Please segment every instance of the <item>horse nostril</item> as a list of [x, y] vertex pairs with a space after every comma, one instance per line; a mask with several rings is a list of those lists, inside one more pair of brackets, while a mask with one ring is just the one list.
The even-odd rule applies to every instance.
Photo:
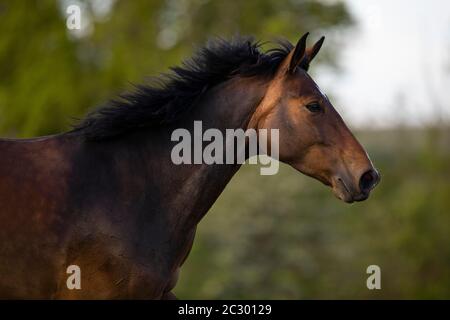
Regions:
[[375, 187], [379, 180], [379, 175], [377, 171], [372, 169], [371, 169], [367, 171], [361, 176], [359, 183], [360, 189], [362, 193], [368, 193], [371, 189]]

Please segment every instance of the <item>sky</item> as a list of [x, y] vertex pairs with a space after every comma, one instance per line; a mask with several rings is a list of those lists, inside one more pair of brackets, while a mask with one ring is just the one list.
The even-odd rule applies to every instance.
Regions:
[[317, 81], [325, 90], [329, 89], [333, 94], [335, 106], [352, 125], [363, 127], [391, 127], [403, 123], [414, 126], [426, 125], [438, 118], [450, 120], [450, 1], [446, 0], [347, 0], [348, 7], [356, 21], [356, 27], [346, 34], [345, 45], [341, 54], [340, 64], [343, 72], [324, 71], [317, 76]]

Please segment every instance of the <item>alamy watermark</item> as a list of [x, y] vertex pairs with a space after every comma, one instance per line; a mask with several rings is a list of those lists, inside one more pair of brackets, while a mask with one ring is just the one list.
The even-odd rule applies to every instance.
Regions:
[[[81, 268], [77, 265], [69, 265], [66, 270], [66, 272], [68, 275], [66, 282], [66, 285], [69, 290], [81, 290]], [[381, 290], [381, 268], [377, 265], [369, 265], [366, 270], [366, 273], [369, 275], [366, 281], [366, 285], [369, 290]]]
[[81, 290], [81, 270], [79, 266], [75, 265], [71, 265], [67, 267], [66, 272], [69, 275], [66, 281], [66, 285], [69, 290]]
[[377, 265], [369, 265], [366, 270], [366, 273], [371, 275], [367, 278], [366, 283], [366, 285], [369, 290], [373, 290], [375, 289], [380, 290], [381, 288], [381, 268]]
[[[258, 131], [254, 129], [225, 129], [225, 137], [221, 130], [214, 128], [209, 128], [203, 132], [202, 121], [194, 121], [194, 130], [192, 136], [190, 131], [186, 129], [180, 128], [173, 131], [171, 137], [171, 141], [179, 142], [173, 148], [171, 152], [171, 159], [173, 163], [177, 165], [184, 164], [244, 164], [247, 158], [249, 164], [261, 164], [260, 175], [273, 175], [277, 173], [279, 169], [279, 129], [259, 129]], [[203, 149], [204, 142], [208, 143]], [[270, 146], [270, 153], [267, 152]], [[270, 132], [270, 141], [268, 135]]]
[[67, 18], [66, 21], [66, 25], [69, 30], [80, 30], [81, 28], [81, 10], [80, 6], [73, 4], [74, 5], [69, 5], [66, 9]]

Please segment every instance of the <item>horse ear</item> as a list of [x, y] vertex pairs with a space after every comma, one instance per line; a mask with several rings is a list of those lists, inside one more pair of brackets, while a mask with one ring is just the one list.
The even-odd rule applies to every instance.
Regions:
[[312, 61], [319, 51], [326, 37], [322, 36], [313, 46], [313, 47], [307, 49], [299, 65], [303, 69], [307, 71], [309, 67], [310, 62]]
[[304, 56], [306, 47], [306, 40], [309, 34], [309, 32], [307, 32], [300, 38], [290, 58], [288, 70], [289, 73], [294, 73], [301, 62]]

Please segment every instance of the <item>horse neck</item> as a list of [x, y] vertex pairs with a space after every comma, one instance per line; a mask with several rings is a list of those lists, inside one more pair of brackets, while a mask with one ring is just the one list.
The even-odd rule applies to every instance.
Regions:
[[[223, 164], [206, 165], [206, 164], [174, 165], [170, 162], [169, 169], [170, 179], [165, 180], [167, 190], [171, 190], [173, 197], [169, 210], [169, 215], [177, 222], [173, 227], [188, 230], [194, 227], [206, 213], [219, 196], [233, 176], [240, 169], [240, 164], [227, 165]], [[204, 94], [188, 117], [183, 120], [179, 127], [188, 128], [193, 138], [194, 121], [202, 121], [203, 132], [210, 128], [215, 128], [224, 133], [226, 129], [247, 129], [250, 119], [263, 97], [266, 89], [266, 81], [249, 78], [235, 78], [213, 88]], [[169, 149], [166, 154], [171, 154]]]

